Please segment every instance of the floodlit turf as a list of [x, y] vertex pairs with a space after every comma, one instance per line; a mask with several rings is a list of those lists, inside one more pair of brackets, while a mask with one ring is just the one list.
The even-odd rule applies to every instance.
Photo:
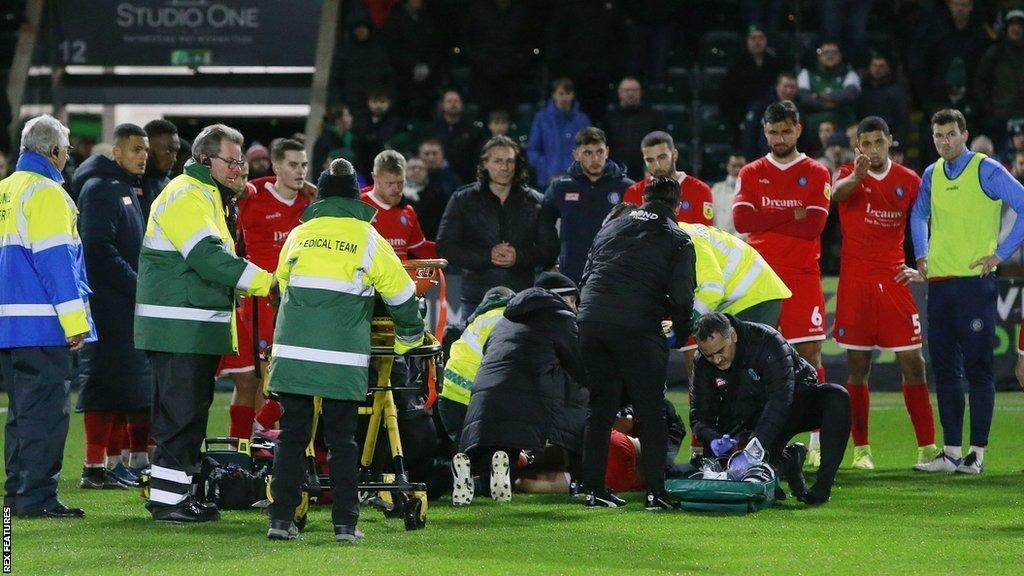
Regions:
[[[265, 538], [266, 520], [259, 512], [225, 512], [220, 523], [196, 526], [154, 525], [136, 492], [84, 491], [76, 487], [82, 462], [82, 416], [73, 415], [60, 490], [65, 503], [87, 509], [85, 520], [13, 520], [12, 549], [14, 574], [216, 575], [365, 574], [609, 574], [622, 575], [690, 573], [717, 574], [855, 574], [859, 576], [901, 574], [1020, 574], [1024, 548], [1024, 450], [1018, 448], [1024, 424], [1024, 394], [999, 393], [985, 474], [980, 477], [915, 475], [910, 469], [917, 452], [900, 394], [872, 394], [871, 437], [877, 470], [872, 473], [842, 469], [830, 504], [810, 510], [790, 499], [772, 509], [746, 516], [712, 516], [681, 512], [653, 513], [642, 511], [639, 494], [628, 495], [629, 505], [625, 510], [587, 510], [566, 496], [514, 496], [512, 504], [499, 505], [481, 497], [468, 508], [453, 508], [449, 502], [432, 503], [426, 530], [406, 533], [400, 520], [385, 520], [376, 510], [364, 509], [360, 524], [368, 538], [354, 547], [333, 543], [328, 509], [313, 510], [308, 530], [294, 542], [270, 542]], [[218, 394], [209, 430], [218, 434], [227, 429], [227, 395]]]

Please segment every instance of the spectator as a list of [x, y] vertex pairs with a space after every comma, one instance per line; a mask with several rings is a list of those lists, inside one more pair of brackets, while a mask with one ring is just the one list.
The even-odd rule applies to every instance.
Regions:
[[[597, 121], [602, 120], [606, 109], [609, 86], [609, 79], [621, 77], [623, 66], [623, 40], [626, 36], [624, 25], [626, 16], [618, 6], [623, 2], [595, 2], [591, 0], [561, 0], [551, 4], [545, 29], [548, 66], [553, 77], [563, 76], [574, 80], [579, 91], [579, 101], [581, 110]], [[576, 130], [568, 132], [569, 142], [568, 152], [571, 148], [571, 140]]]
[[[440, 116], [427, 131], [430, 137], [440, 141], [445, 155], [454, 171], [463, 182], [475, 180], [475, 167], [484, 136], [483, 132], [469, 119], [464, 117], [464, 105], [461, 93], [452, 87], [443, 93], [440, 103]], [[429, 166], [432, 162], [424, 157]], [[424, 156], [422, 150], [419, 155]]]
[[745, 157], [752, 160], [768, 154], [769, 148], [763, 130], [762, 117], [769, 105], [778, 102], [794, 99], [797, 93], [797, 78], [791, 71], [784, 71], [777, 74], [774, 90], [769, 94], [754, 103], [748, 110], [743, 123], [742, 148]]
[[422, 158], [414, 156], [407, 160], [405, 175], [406, 179], [403, 190], [403, 195], [405, 199], [416, 211], [424, 234], [428, 240], [435, 240], [437, 235], [438, 227], [450, 194], [446, 194], [443, 190], [430, 179], [426, 165]]
[[8, 158], [4, 151], [0, 149], [0, 181], [8, 175]]
[[341, 101], [350, 106], [361, 106], [366, 102], [369, 87], [392, 86], [394, 77], [389, 58], [384, 46], [373, 34], [369, 20], [363, 12], [354, 10], [349, 15], [343, 43], [334, 60], [332, 76], [334, 85], [340, 84], [338, 91]]
[[985, 135], [980, 135], [972, 139], [969, 148], [972, 152], [984, 154], [989, 157], [994, 157], [995, 150], [993, 140]]
[[653, 131], [663, 128], [664, 120], [661, 114], [642, 103], [642, 88], [639, 80], [630, 75], [622, 79], [618, 87], [618, 105], [606, 115], [604, 123], [608, 137], [608, 144], [615, 158], [625, 164], [628, 176], [637, 179], [644, 177], [644, 164], [640, 144], [644, 136]]
[[271, 175], [271, 159], [269, 150], [259, 142], [255, 142], [246, 150], [246, 160], [249, 165], [249, 173], [248, 178], [253, 179], [260, 178]]
[[[983, 15], [974, 10], [974, 0], [946, 0], [945, 7], [939, 7], [919, 18], [907, 56], [907, 68], [916, 100], [926, 108], [931, 110], [953, 103], [960, 104], [966, 95], [970, 94], [976, 65], [991, 42], [985, 27]], [[930, 138], [929, 127], [922, 135]]]
[[533, 120], [528, 143], [528, 153], [530, 162], [536, 171], [536, 182], [541, 186], [546, 186], [552, 179], [565, 173], [573, 159], [572, 155], [574, 136], [579, 130], [590, 125], [590, 118], [580, 110], [580, 105], [575, 99], [575, 88], [572, 80], [565, 78], [558, 78], [552, 84], [552, 96], [546, 107], [536, 113]]
[[730, 65], [721, 85], [721, 89], [718, 100], [723, 117], [737, 138], [746, 113], [754, 102], [768, 93], [783, 66], [777, 57], [767, 49], [768, 41], [765, 32], [756, 26], [749, 26], [746, 42], [746, 52]]
[[149, 122], [144, 127], [149, 143], [149, 154], [146, 165], [146, 171], [142, 179], [143, 195], [139, 198], [143, 213], [143, 226], [148, 218], [151, 204], [170, 180], [171, 174], [177, 158], [181, 145], [176, 126], [172, 123], [163, 119], [157, 119]]
[[820, 163], [829, 169], [830, 174], [834, 176], [839, 167], [854, 160], [854, 155], [848, 138], [844, 132], [834, 132], [824, 143], [822, 156], [816, 159]]
[[584, 265], [593, 240], [610, 209], [621, 201], [632, 182], [624, 172], [622, 166], [608, 159], [609, 151], [604, 132], [598, 128], [588, 127], [580, 130], [575, 136], [574, 161], [570, 167], [567, 175], [552, 181], [545, 194], [544, 207], [552, 221], [560, 220], [559, 231], [561, 246], [558, 262], [560, 272], [579, 285]]
[[866, 31], [868, 19], [872, 5], [872, 0], [823, 0], [821, 7], [822, 25], [822, 37], [836, 39], [844, 52], [849, 55], [851, 62], [863, 65], [862, 58], [866, 58]]
[[862, 78], [862, 91], [858, 103], [858, 117], [878, 116], [884, 119], [897, 140], [904, 140], [909, 122], [909, 115], [906, 88], [895, 80], [888, 57], [882, 54], [874, 53], [871, 58], [866, 74]]
[[725, 180], [716, 183], [711, 187], [714, 206], [714, 226], [722, 230], [743, 238], [747, 236], [736, 232], [732, 216], [732, 206], [736, 195], [737, 179], [740, 169], [746, 164], [746, 160], [742, 153], [734, 151], [730, 154], [726, 164], [727, 174]]
[[[488, 112], [495, 109], [512, 110], [524, 94], [522, 87], [530, 84], [533, 75], [532, 66], [532, 48], [537, 45], [535, 27], [527, 3], [517, 0], [475, 0], [469, 7], [464, 26], [467, 58], [472, 72], [473, 90], [483, 110]], [[471, 160], [475, 160], [478, 150], [474, 150]], [[466, 174], [464, 178], [471, 181], [472, 175]]]
[[817, 132], [818, 140], [812, 151], [818, 155], [823, 155], [828, 146], [828, 142], [836, 132], [836, 126], [834, 122], [830, 121], [823, 121], [818, 126]]
[[798, 104], [808, 112], [806, 123], [809, 130], [816, 130], [819, 123], [825, 120], [832, 120], [836, 126], [847, 126], [855, 120], [856, 102], [861, 90], [861, 82], [858, 74], [843, 62], [843, 55], [837, 42], [830, 40], [822, 41], [817, 50], [817, 65], [815, 69], [804, 68], [798, 76]]
[[977, 101], [986, 118], [985, 125], [988, 132], [996, 141], [1002, 141], [1007, 131], [1008, 121], [1024, 119], [1024, 82], [1020, 79], [1024, 71], [1024, 10], [1016, 9], [1007, 13], [1005, 38], [998, 44], [990, 47], [984, 54], [978, 64], [975, 85]]
[[[74, 184], [80, 191], [79, 201], [81, 237], [92, 295], [89, 302], [100, 340], [85, 346], [80, 357], [82, 384], [80, 404], [84, 411], [86, 451], [80, 486], [86, 489], [122, 488], [135, 485], [143, 469], [148, 467], [149, 415], [152, 403], [153, 375], [144, 352], [135, 348], [133, 323], [139, 259], [146, 223], [138, 191], [147, 163], [149, 147], [147, 134], [140, 126], [121, 123], [114, 131], [113, 159], [98, 155], [89, 158], [76, 171]], [[111, 434], [122, 434], [115, 421], [127, 418], [130, 455], [127, 469], [120, 461], [120, 453], [112, 470], [104, 466], [104, 457]]]
[[419, 147], [419, 156], [425, 164], [429, 181], [439, 188], [443, 195], [444, 205], [457, 189], [463, 186], [463, 180], [452, 169], [445, 157], [445, 150], [440, 140], [432, 138], [422, 141]]
[[503, 110], [492, 110], [488, 116], [488, 130], [490, 134], [490, 137], [499, 136], [508, 136], [510, 129], [510, 121], [508, 113]]
[[518, 292], [533, 285], [535, 269], [553, 265], [558, 253], [558, 241], [554, 223], [542, 214], [543, 197], [526, 184], [526, 162], [517, 144], [509, 138], [499, 136], [487, 141], [480, 155], [477, 183], [461, 188], [452, 198], [443, 215], [437, 239], [437, 252], [452, 264], [463, 268], [462, 291], [460, 304], [461, 314], [466, 317], [476, 309], [486, 291], [495, 286], [506, 286]]
[[1024, 121], [1011, 127], [1009, 139], [1008, 150], [1003, 156], [1003, 163], [1008, 166], [1012, 166], [1016, 154], [1024, 151]]
[[429, 118], [432, 103], [431, 96], [435, 93], [442, 70], [444, 51], [440, 35], [431, 16], [424, 8], [424, 0], [405, 0], [394, 8], [382, 32], [385, 46], [395, 73], [397, 91], [402, 108], [398, 112], [412, 118]]
[[1012, 174], [1020, 183], [1024, 184], [1024, 152], [1016, 152], [1012, 166]]
[[326, 168], [330, 160], [337, 158], [344, 158], [352, 163], [356, 163], [355, 142], [354, 135], [351, 130], [354, 122], [353, 117], [348, 106], [342, 104], [331, 107], [327, 112], [321, 134], [314, 143], [313, 158], [313, 172], [319, 172]]
[[353, 131], [358, 135], [356, 142], [356, 171], [364, 175], [371, 173], [373, 169], [373, 162], [377, 155], [391, 144], [394, 138], [405, 130], [405, 124], [393, 107], [391, 98], [386, 88], [377, 87], [369, 89], [366, 102], [367, 110], [356, 120]]
[[9, 398], [4, 443], [6, 471], [4, 507], [20, 517], [78, 518], [86, 515], [82, 509], [68, 507], [58, 499], [58, 487], [69, 423], [69, 388], [65, 381], [71, 377], [71, 354], [96, 338], [88, 302], [90, 293], [76, 224], [77, 212], [60, 183], [71, 150], [68, 128], [46, 114], [28, 121], [22, 131], [20, 154], [15, 173], [0, 182], [0, 267], [6, 276], [0, 284], [0, 378]]

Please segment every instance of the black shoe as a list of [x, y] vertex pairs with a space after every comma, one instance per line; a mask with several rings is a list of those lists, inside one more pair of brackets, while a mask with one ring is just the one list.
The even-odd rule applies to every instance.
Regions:
[[129, 487], [120, 481], [110, 470], [104, 467], [84, 467], [80, 479], [80, 488], [85, 489], [126, 489]]
[[598, 491], [593, 491], [587, 492], [584, 506], [588, 508], [617, 508], [626, 506], [627, 502], [608, 489]]
[[85, 516], [85, 510], [78, 508], [71, 508], [59, 501], [55, 505], [47, 509], [43, 510], [28, 512], [22, 512], [18, 514], [19, 518], [81, 518]]
[[798, 500], [809, 506], [816, 506], [824, 504], [830, 501], [830, 494], [815, 489], [817, 485], [810, 490], [801, 495], [796, 496]]
[[679, 506], [674, 502], [669, 500], [667, 494], [663, 492], [657, 492], [647, 491], [645, 498], [645, 509], [650, 511], [665, 510], [674, 510]]
[[777, 485], [774, 491], [774, 496], [776, 501], [784, 501], [788, 498], [785, 492], [781, 487]]
[[156, 522], [179, 523], [196, 523], [216, 521], [221, 518], [216, 508], [210, 509], [199, 504], [193, 497], [189, 496], [177, 505], [164, 505], [152, 502], [146, 504]]
[[268, 539], [275, 540], [294, 540], [299, 535], [299, 529], [293, 521], [279, 521], [271, 520], [267, 535]]
[[807, 448], [801, 443], [795, 443], [784, 448], [782, 459], [782, 470], [783, 476], [789, 486], [791, 493], [798, 499], [807, 492], [806, 482], [802, 471], [807, 454]]
[[569, 487], [569, 493], [572, 498], [577, 498], [579, 499], [584, 498], [588, 495], [583, 491], [582, 483], [577, 480], [571, 480]]

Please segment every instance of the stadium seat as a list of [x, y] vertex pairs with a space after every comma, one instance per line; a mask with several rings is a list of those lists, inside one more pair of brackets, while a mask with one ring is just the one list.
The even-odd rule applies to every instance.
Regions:
[[728, 67], [736, 58], [741, 48], [740, 36], [736, 31], [709, 31], [702, 36], [698, 63], [703, 67]]
[[725, 144], [707, 144], [702, 149], [702, 155], [700, 177], [710, 184], [718, 181], [724, 179], [726, 172], [726, 166], [732, 147]]
[[704, 102], [713, 102], [717, 100], [719, 96], [722, 82], [727, 72], [726, 68], [717, 67], [703, 68], [699, 73], [698, 92], [700, 100]]
[[729, 127], [721, 116], [717, 105], [711, 104], [703, 104], [699, 110], [699, 128], [701, 141], [707, 144], [722, 144], [727, 145], [731, 143], [733, 136], [733, 130]]
[[660, 112], [663, 116], [666, 124], [665, 128], [677, 141], [682, 140], [689, 140], [692, 136], [691, 130], [692, 122], [692, 114], [689, 108], [683, 104], [659, 104], [651, 107]]

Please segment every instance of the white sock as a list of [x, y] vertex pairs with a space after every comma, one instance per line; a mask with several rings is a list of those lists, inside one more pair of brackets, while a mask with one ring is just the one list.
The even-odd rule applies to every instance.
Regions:
[[971, 445], [969, 451], [976, 454], [978, 464], [982, 464], [983, 462], [985, 448]]
[[137, 468], [149, 466], [149, 456], [148, 452], [131, 452], [128, 461], [128, 466], [131, 468]]
[[809, 437], [808, 450], [820, 450], [820, 432], [811, 432]]
[[130, 457], [131, 453], [129, 449], [126, 448], [121, 450], [121, 458], [122, 462], [127, 462]]
[[962, 448], [959, 446], [950, 446], [946, 445], [943, 449], [946, 455], [952, 458], [957, 459], [962, 458]]
[[92, 469], [103, 468], [105, 464], [101, 463], [85, 463], [84, 467], [87, 468]]
[[112, 469], [116, 467], [121, 461], [121, 455], [111, 455], [107, 454], [105, 462], [106, 467]]

